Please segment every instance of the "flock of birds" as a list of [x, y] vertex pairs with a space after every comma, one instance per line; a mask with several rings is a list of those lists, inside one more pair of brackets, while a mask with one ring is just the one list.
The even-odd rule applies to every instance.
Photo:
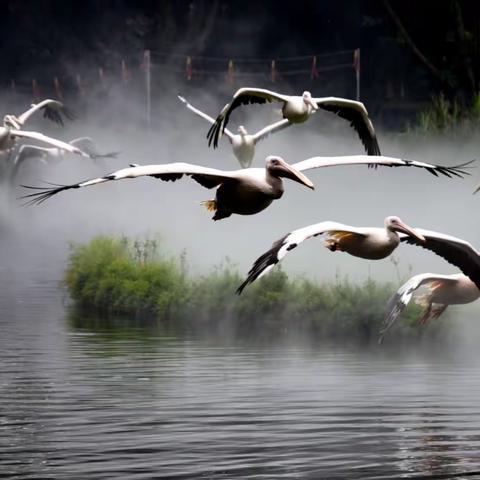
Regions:
[[[284, 179], [293, 180], [313, 190], [315, 185], [303, 172], [317, 168], [354, 165], [421, 168], [436, 176], [457, 177], [468, 175], [469, 162], [450, 167], [415, 161], [382, 156], [374, 128], [363, 103], [336, 97], [313, 98], [308, 91], [299, 96], [285, 95], [259, 88], [240, 88], [215, 119], [191, 105], [182, 96], [177, 97], [188, 109], [211, 124], [207, 136], [209, 145], [215, 148], [224, 134], [229, 140], [234, 154], [243, 168], [229, 171], [185, 163], [174, 163], [147, 165], [132, 164], [128, 167], [100, 177], [68, 185], [22, 186], [35, 191], [23, 196], [26, 205], [40, 204], [55, 195], [66, 190], [87, 187], [111, 181], [147, 176], [166, 181], [175, 181], [187, 175], [207, 189], [216, 188], [215, 198], [201, 203], [213, 214], [213, 220], [219, 220], [234, 215], [253, 215], [267, 208], [273, 201], [281, 198], [284, 192]], [[418, 322], [423, 324], [440, 315], [449, 305], [470, 303], [480, 297], [480, 253], [468, 242], [445, 234], [411, 227], [395, 216], [386, 217], [383, 228], [357, 227], [330, 221], [317, 223], [292, 231], [273, 243], [272, 247], [255, 261], [245, 281], [237, 289], [238, 295], [250, 284], [267, 273], [289, 253], [304, 241], [317, 236], [326, 236], [325, 246], [332, 252], [344, 252], [357, 257], [373, 260], [385, 259], [403, 242], [430, 250], [460, 269], [462, 273], [447, 275], [424, 273], [410, 278], [389, 301], [380, 334], [380, 342], [413, 298], [425, 308]], [[368, 154], [337, 157], [312, 157], [291, 165], [280, 156], [267, 156], [264, 169], [251, 167], [257, 142], [294, 124], [304, 123], [320, 109], [331, 112], [348, 121], [359, 137]], [[37, 133], [22, 130], [25, 123], [36, 111], [43, 111], [45, 117], [62, 124], [62, 117], [72, 118], [70, 112], [57, 100], [46, 100], [34, 105], [20, 116], [6, 115], [0, 131], [0, 151], [13, 151], [18, 139], [26, 138], [47, 144], [49, 148], [23, 144], [18, 148], [14, 163], [19, 164], [27, 153], [39, 156], [61, 156], [67, 152], [90, 158], [115, 157], [117, 152], [98, 154], [89, 138], [76, 139], [68, 143]], [[270, 103], [281, 102], [283, 119], [251, 135], [240, 125], [236, 135], [227, 128], [232, 112], [241, 105]], [[426, 295], [418, 295], [420, 287], [426, 287]]]

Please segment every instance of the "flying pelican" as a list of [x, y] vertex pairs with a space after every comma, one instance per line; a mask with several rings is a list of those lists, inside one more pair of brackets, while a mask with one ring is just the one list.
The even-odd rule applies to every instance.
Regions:
[[412, 229], [396, 216], [388, 216], [384, 222], [384, 228], [372, 227], [355, 227], [331, 221], [322, 222], [294, 230], [273, 243], [271, 248], [257, 259], [250, 270], [246, 279], [236, 291], [239, 295], [246, 286], [267, 273], [291, 251], [301, 243], [311, 238], [326, 234], [329, 238], [325, 242], [324, 246], [333, 252], [338, 251], [348, 253], [353, 256], [371, 260], [378, 260], [388, 257], [400, 244], [399, 232], [406, 234], [408, 238], [412, 237], [421, 244], [424, 240], [423, 236], [416, 229]]
[[[61, 160], [66, 153], [63, 149], [56, 147], [40, 147], [35, 145], [23, 144], [19, 148], [16, 156], [14, 160], [14, 164], [17, 164], [29, 158], [40, 157], [40, 160], [45, 164], [47, 159]], [[78, 146], [81, 150], [89, 155], [91, 159], [106, 158], [116, 158], [119, 152], [98, 153], [95, 146], [90, 137], [79, 137], [68, 142], [69, 145]]]
[[89, 155], [78, 148], [65, 142], [43, 135], [42, 133], [22, 130], [22, 128], [28, 119], [37, 111], [43, 110], [45, 117], [59, 124], [63, 125], [63, 120], [62, 115], [69, 119], [73, 119], [72, 114], [64, 107], [62, 103], [51, 99], [47, 99], [37, 104], [32, 104], [31, 108], [19, 116], [11, 115], [4, 116], [3, 126], [0, 126], [0, 152], [10, 152], [15, 145], [18, 138], [26, 138], [36, 140], [75, 154], [81, 155], [90, 158]]
[[[450, 305], [466, 304], [477, 300], [480, 296], [480, 290], [475, 283], [463, 274], [444, 275], [429, 273], [425, 273], [414, 276], [401, 286], [388, 302], [385, 315], [380, 332], [379, 343], [381, 343], [385, 335], [408, 305], [419, 288], [424, 287], [429, 291], [425, 295], [415, 296], [414, 301], [425, 309], [422, 315], [418, 320], [420, 324], [426, 324], [431, 320], [439, 317], [446, 309]], [[434, 308], [434, 304], [438, 305]]]
[[225, 105], [207, 134], [209, 146], [213, 143], [215, 149], [218, 145], [218, 141], [224, 132], [228, 123], [230, 115], [235, 108], [247, 104], [261, 104], [275, 102], [283, 102], [282, 115], [292, 123], [303, 123], [315, 112], [320, 108], [334, 113], [348, 121], [357, 132], [365, 148], [368, 155], [381, 155], [374, 128], [363, 103], [338, 97], [323, 97], [313, 98], [310, 92], [306, 91], [300, 96], [295, 96], [280, 94], [269, 90], [257, 88], [241, 88], [235, 92], [231, 102]]
[[445, 167], [413, 161], [380, 156], [372, 157], [366, 155], [346, 157], [315, 157], [290, 165], [279, 156], [267, 156], [265, 168], [250, 168], [232, 171], [226, 171], [184, 163], [177, 163], [141, 166], [133, 164], [128, 168], [111, 173], [105, 176], [69, 185], [61, 185], [54, 187], [25, 187], [39, 191], [22, 197], [28, 199], [27, 204], [38, 204], [65, 190], [85, 187], [113, 180], [149, 176], [169, 181], [175, 181], [185, 175], [189, 176], [206, 188], [218, 187], [215, 198], [202, 203], [209, 210], [215, 212], [213, 219], [217, 220], [228, 217], [232, 214], [250, 215], [258, 213], [268, 207], [273, 201], [282, 197], [284, 190], [282, 178], [288, 178], [313, 189], [313, 184], [301, 171], [309, 169], [334, 166], [364, 164], [368, 166], [413, 167], [423, 168], [435, 175], [439, 173], [448, 176], [461, 176], [468, 173], [461, 169], [467, 164], [450, 167]]
[[[13, 168], [11, 174], [11, 178], [15, 177], [20, 167], [24, 162], [25, 160], [36, 159], [45, 164], [50, 161], [58, 162], [58, 161], [62, 160], [67, 152], [63, 149], [56, 147], [40, 147], [35, 145], [23, 144], [19, 148], [13, 162]], [[95, 145], [89, 137], [82, 137], [71, 140], [67, 144], [78, 147], [92, 159], [95, 160], [102, 158], [117, 158], [119, 152], [99, 153], [96, 149]]]
[[[271, 134], [279, 131], [293, 124], [287, 119], [283, 119], [264, 128], [252, 135], [248, 133], [244, 126], [240, 125], [238, 128], [238, 134], [233, 133], [225, 127], [224, 132], [232, 145], [233, 153], [243, 168], [248, 168], [252, 163], [255, 153], [255, 147], [258, 142], [261, 141]], [[183, 96], [177, 95], [181, 102], [183, 102], [187, 108], [197, 115], [206, 120], [213, 125], [216, 121], [211, 117], [198, 109], [192, 106]]]

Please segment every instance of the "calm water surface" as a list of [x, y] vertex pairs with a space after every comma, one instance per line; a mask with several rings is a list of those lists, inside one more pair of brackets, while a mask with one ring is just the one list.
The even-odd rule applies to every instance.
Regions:
[[316, 346], [293, 343], [260, 345], [164, 335], [159, 329], [117, 325], [109, 328], [99, 319], [86, 323], [72, 319], [65, 306], [64, 294], [45, 272], [39, 270], [25, 275], [2, 272], [0, 295], [0, 475], [12, 478], [139, 479], [162, 478], [256, 478], [480, 478], [475, 472], [480, 470], [480, 355], [435, 351], [427, 353], [418, 348], [401, 353], [385, 347], [367, 352], [347, 346]]

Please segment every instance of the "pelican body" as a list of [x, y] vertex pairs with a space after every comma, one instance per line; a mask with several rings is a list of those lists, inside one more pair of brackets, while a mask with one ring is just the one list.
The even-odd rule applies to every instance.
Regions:
[[44, 117], [58, 124], [63, 125], [63, 117], [73, 121], [74, 116], [62, 103], [51, 99], [47, 99], [37, 104], [32, 104], [28, 110], [19, 116], [11, 115], [5, 115], [3, 122], [3, 126], [0, 127], [0, 152], [11, 152], [16, 143], [17, 139], [26, 138], [38, 141], [63, 150], [90, 158], [88, 154], [76, 147], [60, 140], [46, 136], [39, 132], [25, 131], [22, 128], [30, 117], [38, 111], [43, 110]]
[[[446, 310], [449, 305], [456, 305], [467, 304], [476, 301], [480, 296], [480, 290], [474, 282], [468, 277], [461, 273], [450, 275], [445, 275], [429, 273], [415, 275], [402, 285], [390, 299], [387, 305], [385, 318], [384, 318], [380, 332], [379, 343], [381, 343], [385, 335], [390, 329], [401, 314], [406, 308], [412, 299], [416, 303], [425, 309], [418, 320], [418, 324], [426, 324], [431, 320], [437, 318]], [[428, 293], [421, 295], [416, 295], [418, 290], [423, 287], [426, 289]]]
[[[292, 124], [289, 120], [285, 119], [267, 126], [254, 134], [249, 134], [243, 125], [239, 126], [236, 134], [225, 128], [224, 132], [231, 144], [234, 155], [244, 169], [250, 167], [254, 158], [256, 144], [264, 139], [271, 134], [286, 128]], [[211, 124], [215, 124], [215, 120], [207, 114], [198, 109], [192, 105], [183, 97], [178, 95], [179, 100], [191, 111]]]
[[180, 179], [184, 174], [189, 176], [206, 188], [218, 187], [215, 198], [202, 203], [209, 210], [215, 212], [212, 220], [218, 220], [229, 217], [233, 214], [246, 215], [256, 214], [269, 206], [273, 201], [282, 197], [284, 190], [282, 178], [288, 178], [313, 190], [314, 185], [307, 177], [279, 157], [269, 156], [266, 160], [266, 168], [251, 168], [232, 171], [225, 171], [183, 163], [178, 163], [142, 166], [133, 164], [128, 168], [117, 171], [102, 177], [75, 184], [62, 186], [56, 188], [28, 187], [40, 191], [23, 197], [29, 199], [27, 204], [36, 204], [41, 203], [61, 191], [95, 185], [109, 181], [144, 176], [149, 176], [167, 181], [174, 181]]
[[357, 101], [336, 97], [321, 97], [313, 98], [310, 92], [306, 91], [300, 96], [287, 95], [260, 88], [242, 88], [236, 91], [231, 101], [225, 105], [207, 133], [208, 144], [216, 148], [220, 138], [226, 130], [229, 118], [233, 110], [242, 105], [253, 104], [262, 104], [274, 102], [282, 102], [282, 116], [291, 123], [302, 123], [309, 119], [312, 114], [321, 109], [331, 112], [348, 121], [357, 132], [366, 150], [369, 155], [380, 155], [380, 149], [374, 128], [364, 104]]
[[276, 241], [269, 250], [258, 258], [254, 263], [248, 274], [247, 278], [237, 290], [239, 295], [246, 286], [267, 273], [291, 251], [307, 239], [327, 234], [329, 238], [325, 242], [325, 246], [332, 252], [341, 251], [357, 257], [372, 260], [379, 260], [387, 257], [399, 246], [400, 240], [399, 232], [405, 235], [409, 238], [412, 237], [420, 243], [424, 241], [423, 236], [403, 222], [400, 218], [393, 216], [385, 218], [384, 228], [372, 227], [355, 227], [331, 221], [322, 222], [295, 230]]

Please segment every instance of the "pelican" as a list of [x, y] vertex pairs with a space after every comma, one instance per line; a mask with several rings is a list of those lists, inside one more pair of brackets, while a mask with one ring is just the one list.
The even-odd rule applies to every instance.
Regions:
[[480, 290], [475, 283], [463, 274], [444, 275], [431, 273], [425, 273], [414, 276], [401, 286], [388, 302], [385, 315], [380, 332], [379, 343], [381, 343], [385, 335], [408, 305], [412, 299], [417, 290], [424, 286], [427, 290], [427, 294], [415, 296], [414, 301], [420, 306], [424, 307], [424, 311], [418, 321], [421, 324], [426, 324], [431, 320], [439, 317], [446, 309], [450, 305], [468, 304], [476, 300], [480, 297]]
[[18, 138], [26, 138], [36, 140], [72, 153], [84, 156], [89, 158], [89, 155], [78, 148], [65, 142], [46, 136], [39, 132], [27, 131], [22, 130], [22, 128], [30, 117], [39, 110], [43, 110], [45, 117], [63, 126], [63, 120], [62, 115], [69, 119], [73, 119], [72, 114], [64, 107], [62, 103], [51, 99], [47, 99], [37, 104], [32, 104], [31, 108], [19, 116], [11, 115], [4, 116], [3, 126], [0, 126], [0, 152], [4, 152], [11, 151]]
[[418, 228], [414, 230], [425, 239], [419, 243], [415, 238], [401, 235], [401, 241], [413, 245], [419, 246], [431, 251], [455, 266], [464, 274], [480, 289], [480, 253], [468, 242], [459, 238], [442, 233]]
[[[282, 120], [274, 123], [262, 129], [253, 135], [249, 134], [243, 125], [240, 125], [237, 130], [238, 134], [233, 133], [225, 127], [224, 132], [229, 140], [235, 156], [243, 168], [247, 168], [251, 166], [255, 153], [255, 147], [258, 142], [261, 141], [271, 134], [279, 131], [293, 124], [287, 119]], [[210, 116], [191, 105], [184, 97], [177, 95], [181, 102], [184, 103], [187, 108], [197, 115], [206, 120], [213, 125], [216, 121]]]
[[248, 215], [255, 214], [263, 210], [271, 204], [273, 200], [281, 198], [284, 191], [282, 178], [287, 178], [302, 184], [310, 189], [314, 189], [313, 183], [304, 175], [279, 157], [267, 157], [265, 168], [251, 168], [232, 171], [226, 171], [185, 163], [176, 163], [142, 166], [134, 164], [127, 168], [114, 172], [102, 177], [70, 185], [60, 186], [55, 188], [29, 187], [41, 191], [22, 197], [31, 199], [26, 204], [36, 204], [41, 203], [57, 193], [69, 189], [85, 187], [109, 181], [149, 176], [166, 181], [176, 181], [184, 175], [189, 176], [204, 187], [210, 189], [218, 186], [215, 199], [201, 202], [207, 209], [214, 212], [213, 221], [228, 217], [233, 214]]
[[226, 129], [230, 115], [234, 109], [242, 105], [255, 103], [260, 104], [275, 102], [283, 102], [282, 115], [292, 123], [303, 123], [320, 108], [334, 113], [348, 121], [357, 132], [365, 148], [368, 155], [381, 155], [374, 128], [363, 103], [338, 97], [323, 97], [313, 98], [310, 92], [306, 91], [300, 96], [295, 96], [280, 94], [269, 90], [257, 88], [241, 88], [235, 92], [231, 101], [225, 105], [207, 134], [209, 146], [213, 143], [215, 149], [218, 145], [218, 141]]
[[236, 290], [239, 295], [246, 286], [267, 273], [291, 251], [304, 241], [325, 234], [329, 237], [325, 242], [324, 246], [333, 252], [345, 252], [353, 256], [371, 260], [378, 260], [388, 257], [400, 244], [399, 232], [413, 238], [420, 243], [424, 242], [424, 238], [417, 230], [410, 227], [399, 218], [394, 216], [385, 217], [384, 228], [372, 227], [355, 227], [331, 221], [321, 222], [292, 231], [273, 243], [271, 248], [257, 259], [250, 270], [246, 279]]
[[436, 176], [440, 173], [448, 177], [469, 174], [463, 169], [467, 164], [447, 167], [413, 161], [380, 156], [322, 157], [315, 157], [290, 165], [281, 156], [267, 156], [265, 168], [250, 168], [231, 171], [227, 171], [184, 163], [175, 163], [140, 166], [134, 163], [128, 168], [111, 173], [105, 176], [69, 185], [61, 185], [54, 188], [23, 186], [38, 191], [22, 197], [28, 199], [26, 204], [38, 204], [65, 190], [85, 187], [113, 180], [146, 176], [172, 181], [179, 179], [184, 175], [189, 176], [206, 188], [218, 187], [215, 199], [201, 203], [210, 211], [214, 211], [213, 221], [228, 217], [232, 214], [249, 215], [258, 213], [268, 207], [273, 201], [282, 197], [284, 190], [282, 178], [288, 178], [313, 189], [313, 183], [301, 172], [310, 169], [335, 166], [363, 164], [372, 167], [380, 166], [399, 167], [416, 167], [425, 169]]
[[[40, 147], [35, 145], [23, 144], [19, 148], [16, 156], [14, 160], [15, 165], [29, 158], [40, 157], [41, 163], [46, 163], [47, 159], [58, 160], [62, 159], [66, 152], [65, 150], [57, 147]], [[96, 148], [90, 137], [79, 137], [68, 142], [69, 145], [78, 146], [81, 150], [89, 155], [91, 159], [108, 158], [116, 158], [119, 152], [99, 153]]]

